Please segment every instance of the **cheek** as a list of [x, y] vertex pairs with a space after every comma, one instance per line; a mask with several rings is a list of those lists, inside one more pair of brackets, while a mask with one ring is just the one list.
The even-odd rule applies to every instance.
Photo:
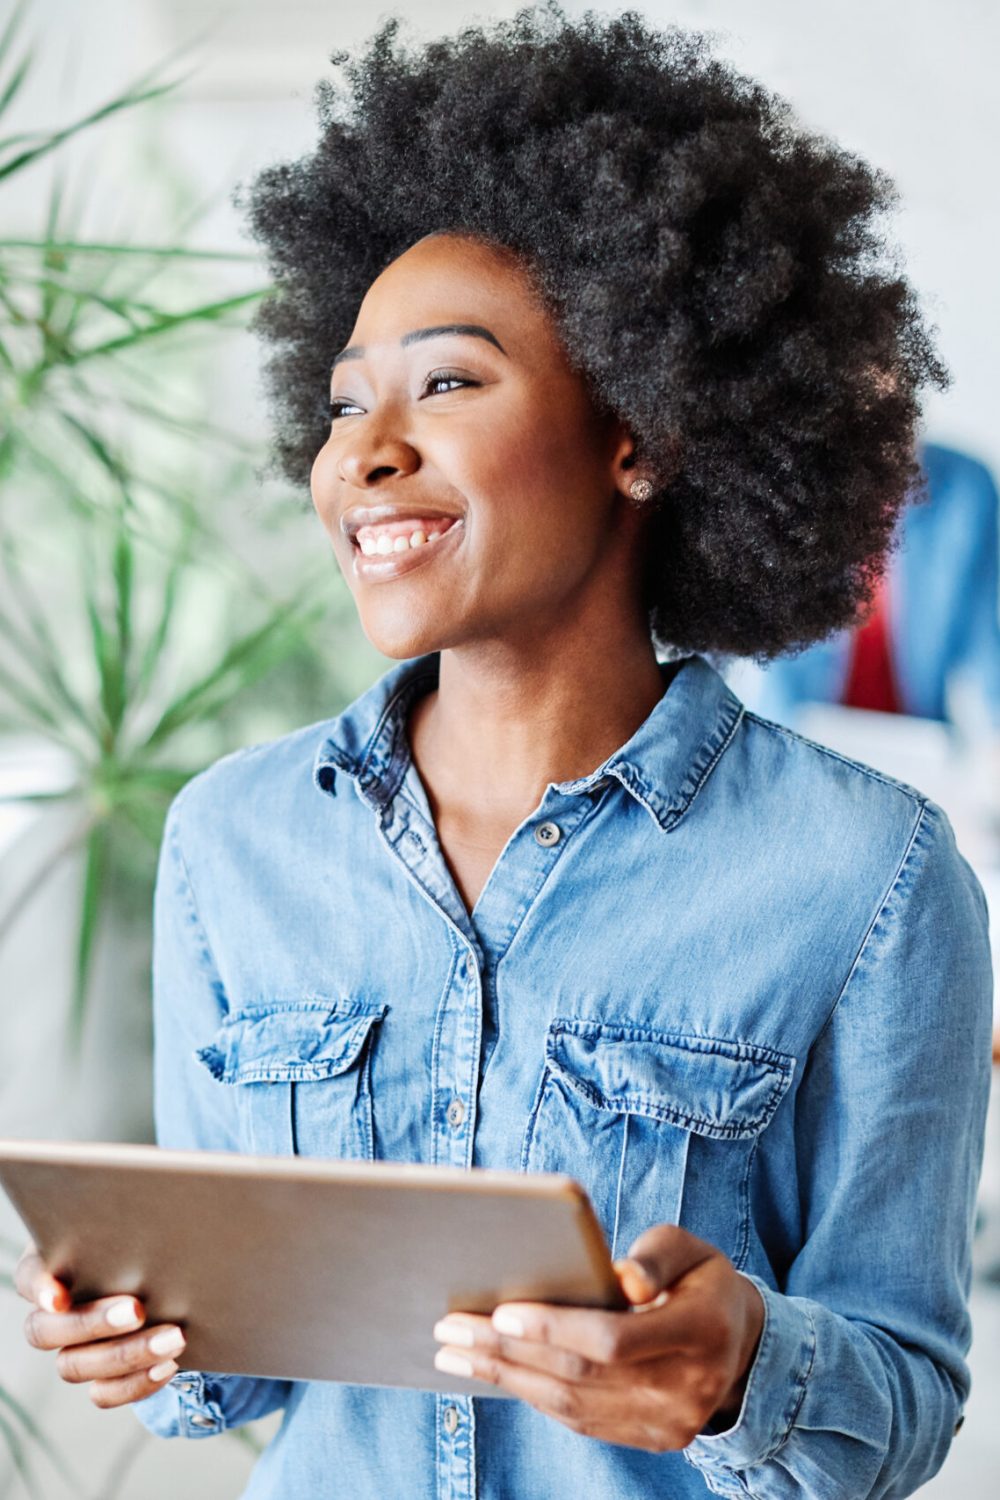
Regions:
[[467, 446], [466, 487], [474, 511], [490, 534], [501, 534], [515, 542], [555, 542], [569, 528], [586, 531], [588, 510], [600, 504], [602, 491], [596, 455], [585, 434], [565, 424], [564, 413], [536, 402], [519, 402], [500, 414]]
[[333, 516], [336, 479], [335, 467], [332, 446], [329, 441], [318, 451], [310, 472], [310, 492], [314, 508], [325, 527]]

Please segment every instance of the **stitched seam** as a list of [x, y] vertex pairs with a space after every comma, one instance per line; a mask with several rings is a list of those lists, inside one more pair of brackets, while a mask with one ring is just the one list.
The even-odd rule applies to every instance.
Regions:
[[337, 1058], [323, 1065], [310, 1064], [249, 1068], [243, 1070], [215, 1072], [209, 1063], [205, 1063], [219, 1082], [227, 1083], [319, 1081], [348, 1072], [349, 1068], [340, 1067], [343, 1058]]
[[809, 748], [828, 758], [859, 772], [874, 781], [903, 793], [911, 801], [921, 805], [925, 804], [927, 799], [915, 788], [893, 778], [862, 762], [857, 761], [782, 724], [768, 719], [750, 710], [746, 710], [746, 717], [761, 726]]
[[669, 1106], [656, 1104], [641, 1096], [624, 1094], [611, 1096], [602, 1095], [591, 1085], [571, 1074], [559, 1069], [559, 1076], [573, 1089], [595, 1107], [605, 1112], [638, 1114], [718, 1139], [737, 1139], [755, 1135], [768, 1123], [774, 1112], [769, 1099], [764, 1113], [733, 1125], [720, 1124]]
[[625, 1182], [625, 1167], [627, 1156], [630, 1116], [626, 1114], [622, 1123], [622, 1145], [619, 1157], [619, 1163], [615, 1197], [614, 1219], [611, 1240], [611, 1250], [612, 1258], [616, 1260], [618, 1253], [618, 1242], [624, 1182]]
[[667, 831], [672, 831], [688, 812], [724, 753], [731, 743], [743, 719], [745, 712], [744, 706], [740, 704], [732, 726], [697, 782], [691, 795], [669, 824]]
[[215, 1062], [224, 1055], [213, 1045], [198, 1049], [196, 1055], [218, 1081], [225, 1083], [242, 1083], [262, 1081], [289, 1082], [322, 1080], [349, 1070], [360, 1054], [375, 1024], [382, 1021], [386, 1007], [381, 1007], [381, 1013], [372, 1013], [364, 1018], [364, 1025], [355, 1024], [354, 1033], [338, 1052], [318, 1060], [298, 1063], [279, 1063], [251, 1062], [231, 1068]]
[[180, 841], [179, 814], [179, 806], [175, 803], [176, 811], [170, 835], [171, 848], [177, 862], [182, 879], [186, 901], [189, 911], [189, 923], [195, 929], [203, 960], [210, 969], [217, 983], [218, 992], [224, 997], [226, 993], [216, 961], [203, 924], [201, 920], [193, 887], [193, 883]]
[[436, 1112], [439, 1095], [440, 1081], [440, 1071], [439, 1067], [442, 1033], [445, 1022], [445, 1017], [450, 1007], [450, 998], [461, 953], [453, 938], [451, 938], [451, 957], [446, 980], [437, 1006], [432, 1043], [431, 1086], [431, 1163], [438, 1164], [438, 1126]]
[[[363, 782], [367, 779], [369, 765], [373, 758], [376, 745], [384, 729], [387, 722], [396, 710], [396, 705], [421, 682], [437, 680], [434, 672], [422, 672], [402, 683], [384, 707], [375, 726], [364, 747], [358, 769], [359, 780]], [[400, 726], [395, 724], [388, 759], [390, 763], [396, 746]]]
[[590, 804], [568, 834], [556, 848], [555, 857], [548, 864], [539, 883], [523, 901], [507, 925], [504, 941], [494, 949], [493, 969], [495, 976], [499, 975], [500, 966], [507, 957], [522, 930], [527, 917], [536, 910], [545, 887], [575, 837], [579, 835], [596, 815], [601, 798]]
[[651, 1041], [695, 1054], [720, 1055], [735, 1061], [755, 1061], [772, 1064], [790, 1076], [794, 1070], [796, 1058], [772, 1048], [739, 1038], [725, 1038], [699, 1033], [670, 1033], [639, 1026], [629, 1022], [595, 1020], [588, 1017], [555, 1016], [550, 1027], [552, 1033], [567, 1032], [574, 1035], [607, 1034]]
[[869, 940], [889, 906], [905, 873], [928, 811], [928, 804], [924, 802], [919, 805], [916, 821], [894, 876], [867, 929], [846, 977], [826, 1019], [817, 1034], [813, 1046], [817, 1046], [830, 1027], [868, 946]]
[[[715, 1121], [679, 1108], [675, 1104], [654, 1102], [648, 1095], [630, 1094], [610, 1095], [603, 1093], [568, 1067], [564, 1067], [553, 1053], [552, 1040], [563, 1032], [579, 1034], [577, 1026], [552, 1022], [546, 1048], [548, 1065], [578, 1094], [596, 1108], [609, 1112], [637, 1113], [718, 1139], [740, 1139], [758, 1133], [770, 1122], [788, 1087], [793, 1071], [788, 1059], [773, 1065], [757, 1057], [732, 1058], [727, 1052], [708, 1048], [678, 1047], [692, 1056], [722, 1056], [728, 1061], [752, 1061], [778, 1075], [758, 1114], [730, 1124]], [[605, 1027], [600, 1023], [582, 1023], [585, 1031], [629, 1033], [644, 1041], [667, 1035], [633, 1027]], [[753, 1049], [751, 1044], [733, 1044], [763, 1053], [770, 1049]]]
[[792, 1404], [787, 1423], [781, 1435], [771, 1448], [764, 1453], [758, 1462], [765, 1463], [776, 1455], [788, 1440], [793, 1430], [804, 1400], [808, 1383], [811, 1376], [815, 1360], [817, 1341], [815, 1323], [809, 1308], [803, 1302], [802, 1309], [807, 1319], [809, 1330], [809, 1351], [807, 1366], [798, 1376], [792, 1394]]
[[527, 1120], [522, 1146], [519, 1170], [527, 1171], [542, 1104], [548, 1082], [552, 1073], [547, 1061], [542, 1070], [541, 1076]]
[[303, 1011], [324, 1013], [331, 1023], [336, 1020], [355, 1022], [371, 1019], [381, 1019], [386, 1013], [387, 1005], [363, 1005], [357, 1002], [349, 1002], [345, 1010], [340, 1003], [323, 1000], [306, 1000], [302, 1001], [279, 1001], [244, 1007], [229, 1014], [223, 1023], [223, 1027], [232, 1027], [244, 1020], [291, 1014]]
[[746, 1167], [741, 1181], [739, 1201], [741, 1212], [741, 1221], [742, 1239], [737, 1251], [733, 1258], [733, 1264], [737, 1270], [742, 1270], [748, 1255], [750, 1239], [750, 1219], [749, 1182], [759, 1142], [759, 1135], [753, 1138], [747, 1157]]

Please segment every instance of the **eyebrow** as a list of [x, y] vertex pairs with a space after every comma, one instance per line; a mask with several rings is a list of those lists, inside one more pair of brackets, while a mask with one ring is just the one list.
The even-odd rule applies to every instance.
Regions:
[[[441, 335], [461, 335], [481, 338], [491, 343], [506, 356], [506, 352], [494, 334], [481, 325], [455, 323], [414, 330], [403, 335], [400, 340], [400, 345], [404, 347], [413, 343]], [[331, 371], [339, 363], [345, 360], [362, 358], [366, 352], [364, 346], [356, 345], [347, 347], [334, 357], [331, 367]]]

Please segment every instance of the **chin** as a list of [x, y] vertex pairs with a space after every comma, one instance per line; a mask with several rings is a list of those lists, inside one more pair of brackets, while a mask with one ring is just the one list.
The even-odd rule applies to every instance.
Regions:
[[442, 629], [440, 625], [420, 627], [413, 619], [388, 619], [380, 612], [361, 612], [360, 622], [365, 635], [378, 652], [389, 658], [399, 660], [409, 659], [441, 650], [446, 646], [454, 643], [451, 632]]

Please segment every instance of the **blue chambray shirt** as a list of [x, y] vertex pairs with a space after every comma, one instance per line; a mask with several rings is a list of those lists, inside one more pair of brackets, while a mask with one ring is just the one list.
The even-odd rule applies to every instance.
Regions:
[[155, 1091], [158, 1138], [162, 1146], [371, 1158], [571, 1173], [587, 1186], [616, 1255], [650, 1224], [674, 1221], [719, 1246], [763, 1292], [767, 1318], [738, 1421], [675, 1452], [656, 1455], [579, 1436], [518, 1401], [185, 1372], [134, 1408], [154, 1433], [202, 1437], [283, 1407], [285, 1417], [243, 1492], [249, 1500], [349, 1495], [360, 1500], [637, 1500], [641, 1497], [869, 1497], [909, 1495], [942, 1463], [968, 1391], [970, 1236], [988, 1090], [991, 974], [985, 901], [941, 811], [916, 791], [748, 713], [703, 657], [685, 657], [651, 714], [620, 749], [585, 778], [548, 785], [536, 810], [511, 834], [470, 917], [448, 872], [404, 729], [410, 704], [437, 681], [437, 655], [398, 663], [339, 717], [227, 757], [193, 780], [173, 803], [164, 837], [155, 909]]

